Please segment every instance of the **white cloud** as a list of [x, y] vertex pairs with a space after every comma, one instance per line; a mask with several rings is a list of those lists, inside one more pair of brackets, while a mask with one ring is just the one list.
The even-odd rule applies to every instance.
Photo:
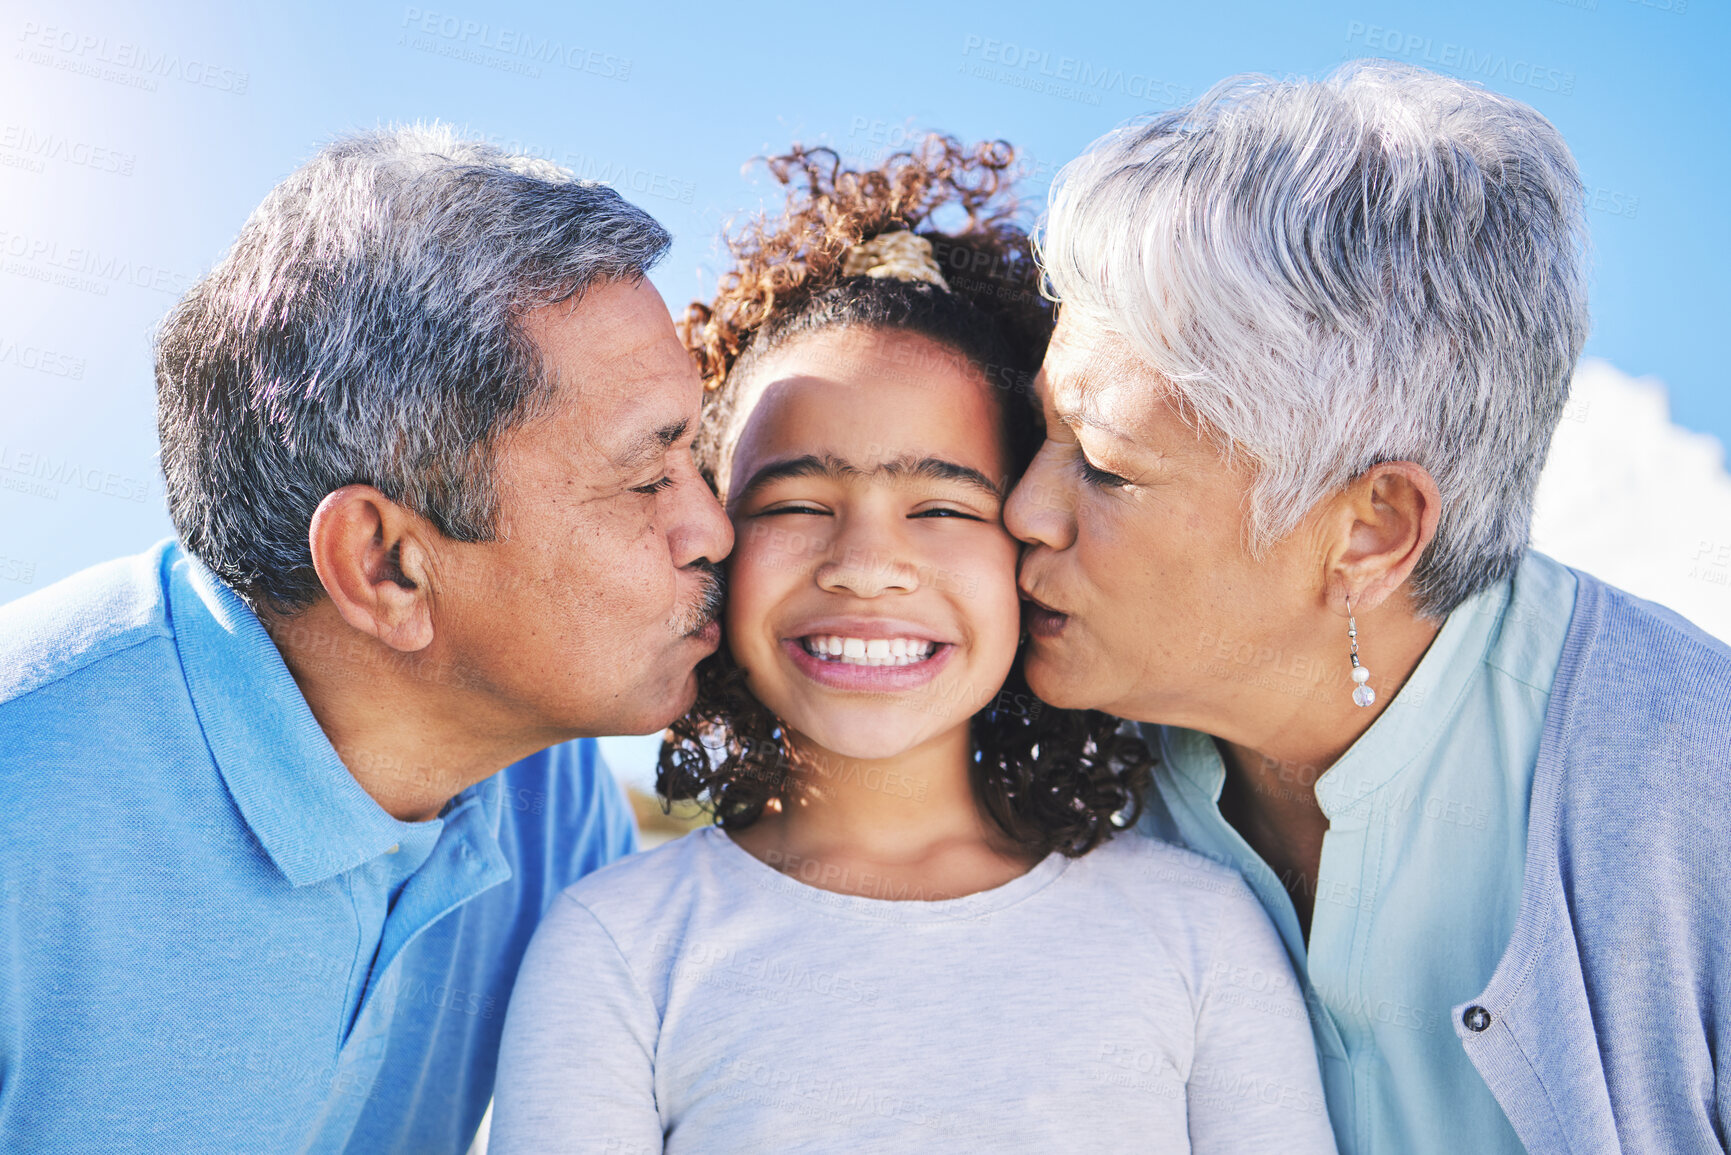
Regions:
[[1557, 433], [1538, 491], [1533, 530], [1533, 546], [1557, 559], [1647, 599], [1666, 605], [1720, 638], [1731, 642], [1731, 475], [1726, 472], [1724, 450], [1716, 438], [1671, 423], [1665, 386], [1652, 379], [1634, 379], [1604, 361], [1586, 360], [1576, 371], [1571, 400]]

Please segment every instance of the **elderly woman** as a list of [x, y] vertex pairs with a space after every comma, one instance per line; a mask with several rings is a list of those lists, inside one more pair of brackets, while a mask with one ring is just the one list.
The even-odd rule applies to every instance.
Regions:
[[[1048, 439], [1009, 502], [1006, 523], [1028, 545], [1022, 565], [1032, 689], [1056, 706], [1100, 708], [1140, 722], [1162, 757], [1146, 825], [1238, 868], [1273, 917], [1304, 985], [1342, 1152], [1719, 1151], [1731, 1129], [1731, 871], [1731, 652], [1686, 622], [1527, 549], [1533, 493], [1588, 325], [1581, 184], [1560, 134], [1530, 107], [1422, 69], [1359, 63], [1320, 82], [1229, 81], [1192, 106], [1107, 136], [1060, 175], [1040, 249], [1061, 316], [1039, 385]], [[1221, 976], [1254, 998], [1263, 976], [1231, 970]]]

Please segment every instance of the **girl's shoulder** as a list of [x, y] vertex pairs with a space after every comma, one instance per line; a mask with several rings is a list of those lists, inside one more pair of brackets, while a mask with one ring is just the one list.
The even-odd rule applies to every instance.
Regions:
[[1107, 877], [1124, 880], [1173, 882], [1217, 893], [1234, 893], [1247, 888], [1235, 867], [1169, 841], [1148, 835], [1132, 827], [1121, 831], [1079, 860]]
[[1074, 883], [1107, 896], [1106, 901], [1160, 920], [1215, 925], [1221, 920], [1266, 919], [1262, 907], [1236, 868], [1184, 847], [1131, 829], [1121, 831], [1075, 863], [1070, 874]]
[[565, 895], [592, 909], [609, 907], [616, 904], [675, 899], [680, 893], [698, 888], [715, 872], [718, 847], [713, 840], [726, 837], [716, 827], [703, 827], [682, 836], [618, 859], [578, 880], [564, 891]]
[[699, 912], [738, 905], [738, 887], [725, 884], [726, 865], [716, 841], [726, 837], [718, 828], [704, 827], [655, 847], [631, 854], [587, 875], [564, 890], [560, 898], [580, 905], [629, 955], [631, 944], [665, 939], [670, 928], [683, 925]]
[[630, 855], [584, 877], [557, 896], [535, 933], [542, 956], [558, 959], [563, 970], [609, 970], [630, 975], [632, 988], [646, 993], [660, 1015], [677, 983], [681, 960], [697, 957], [707, 966], [731, 959], [771, 936], [784, 935], [801, 911], [788, 912], [754, 875], [771, 869], [755, 863], [718, 828], [705, 827], [653, 848]]

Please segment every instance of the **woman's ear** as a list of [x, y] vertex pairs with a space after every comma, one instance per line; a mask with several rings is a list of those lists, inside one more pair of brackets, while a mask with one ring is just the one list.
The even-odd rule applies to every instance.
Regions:
[[1410, 461], [1379, 462], [1349, 483], [1338, 496], [1325, 522], [1332, 541], [1325, 559], [1327, 595], [1332, 605], [1343, 605], [1349, 597], [1355, 610], [1373, 610], [1404, 584], [1436, 535], [1440, 514], [1440, 491], [1427, 469]]
[[401, 652], [419, 652], [434, 640], [429, 575], [433, 561], [425, 521], [369, 485], [349, 485], [328, 494], [316, 510], [309, 529], [309, 543], [315, 569], [335, 609], [350, 626]]

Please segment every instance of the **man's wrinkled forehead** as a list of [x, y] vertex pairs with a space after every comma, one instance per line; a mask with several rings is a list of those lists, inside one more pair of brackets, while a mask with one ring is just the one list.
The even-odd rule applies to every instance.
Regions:
[[694, 371], [690, 382], [667, 373], [647, 380], [638, 379], [635, 389], [620, 389], [617, 382], [595, 383], [570, 395], [577, 409], [577, 425], [582, 442], [604, 462], [606, 470], [627, 476], [652, 467], [672, 448], [695, 434], [701, 401], [701, 384]]
[[646, 468], [694, 429], [703, 389], [696, 367], [678, 340], [661, 300], [643, 285], [611, 285], [582, 299], [547, 307], [525, 317], [527, 335], [538, 345], [545, 371], [553, 378], [551, 393], [557, 406], [567, 411], [568, 428], [616, 469], [626, 472]]
[[647, 467], [660, 459], [672, 447], [684, 439], [693, 426], [693, 419], [682, 417], [658, 423], [647, 413], [620, 429], [607, 434], [602, 448], [614, 465], [624, 472], [630, 472]]

